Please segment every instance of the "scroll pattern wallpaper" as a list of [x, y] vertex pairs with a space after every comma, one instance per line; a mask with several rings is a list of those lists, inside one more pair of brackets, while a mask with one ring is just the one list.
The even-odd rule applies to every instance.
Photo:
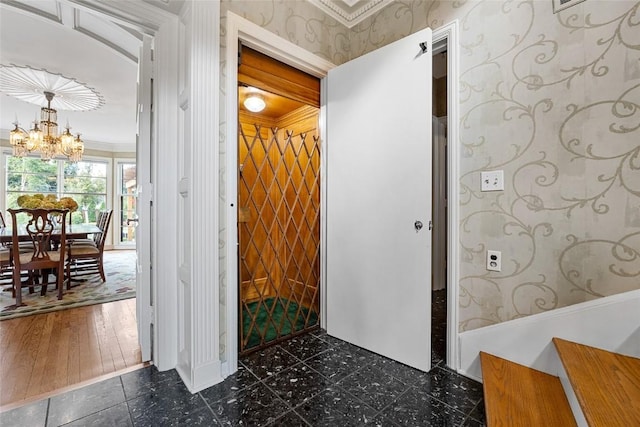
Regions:
[[[449, 141], [459, 146], [461, 157], [461, 176], [459, 181], [461, 270], [459, 319], [460, 332], [635, 289], [640, 289], [640, 0], [587, 0], [554, 15], [551, 0], [418, 0], [396, 1], [349, 30], [304, 1], [223, 1], [222, 16], [228, 9], [338, 65], [429, 26], [433, 30], [457, 18], [460, 23], [460, 141]], [[480, 193], [480, 170], [504, 169], [505, 192]], [[502, 272], [489, 272], [484, 268], [487, 249], [502, 250]], [[224, 92], [221, 97], [221, 130], [225, 132]], [[225, 287], [225, 260], [221, 260], [221, 287]], [[221, 160], [224, 164], [225, 135], [221, 135]], [[221, 168], [222, 202], [226, 172]], [[225, 244], [221, 229], [221, 255]], [[225, 65], [221, 66], [223, 83]]]
[[[456, 18], [460, 20], [460, 138], [461, 162], [460, 194], [461, 278], [459, 285], [461, 332], [609, 295], [640, 288], [640, 2], [588, 0], [554, 15], [551, 1], [539, 0], [395, 2], [355, 28], [350, 49], [358, 56], [427, 26], [435, 29]], [[480, 193], [480, 171], [502, 169], [505, 173], [505, 192]], [[488, 272], [485, 267], [486, 249], [502, 250], [502, 272]]]

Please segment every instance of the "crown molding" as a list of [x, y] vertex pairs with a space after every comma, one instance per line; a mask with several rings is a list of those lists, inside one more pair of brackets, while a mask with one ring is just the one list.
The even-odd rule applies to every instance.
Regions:
[[365, 19], [369, 17], [389, 4], [393, 0], [310, 0], [311, 5], [312, 4], [347, 27], [351, 28]]

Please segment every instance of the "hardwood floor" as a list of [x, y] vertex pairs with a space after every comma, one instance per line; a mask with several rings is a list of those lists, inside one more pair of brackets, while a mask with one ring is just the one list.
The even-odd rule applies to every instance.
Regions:
[[136, 299], [124, 300], [7, 320], [0, 322], [0, 406], [4, 407], [63, 388], [82, 383], [141, 364], [141, 353], [138, 343], [136, 320]]

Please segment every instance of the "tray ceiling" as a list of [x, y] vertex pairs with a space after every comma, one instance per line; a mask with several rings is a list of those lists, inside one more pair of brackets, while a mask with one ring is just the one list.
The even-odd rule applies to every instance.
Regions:
[[[142, 35], [134, 30], [120, 26], [102, 17], [89, 13], [86, 9], [76, 8], [72, 3], [53, 0], [0, 0], [0, 57], [1, 71], [13, 65], [32, 74], [42, 71], [41, 75], [30, 76], [41, 84], [30, 84], [26, 87], [33, 92], [32, 96], [21, 95], [4, 84], [0, 87], [0, 129], [2, 138], [8, 138], [8, 131], [17, 117], [22, 128], [29, 129], [35, 117], [39, 115], [39, 106], [47, 105], [42, 92], [46, 89], [57, 94], [52, 105], [58, 109], [58, 124], [61, 128], [68, 121], [74, 133], [80, 133], [88, 148], [118, 151], [131, 151], [135, 149], [136, 131], [136, 110], [137, 64]], [[98, 104], [92, 108], [69, 105], [73, 98], [65, 81], [74, 83], [80, 82], [98, 95]], [[25, 79], [11, 74], [10, 80], [21, 80], [24, 84]], [[7, 76], [2, 73], [3, 83]]]

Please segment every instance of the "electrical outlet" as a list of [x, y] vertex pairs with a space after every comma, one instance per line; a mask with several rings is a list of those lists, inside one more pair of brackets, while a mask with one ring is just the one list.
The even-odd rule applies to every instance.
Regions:
[[481, 172], [481, 192], [492, 191], [504, 191], [504, 175], [503, 170], [496, 170], [494, 171], [487, 171]]
[[487, 270], [492, 271], [501, 271], [501, 251], [489, 250], [487, 252]]

